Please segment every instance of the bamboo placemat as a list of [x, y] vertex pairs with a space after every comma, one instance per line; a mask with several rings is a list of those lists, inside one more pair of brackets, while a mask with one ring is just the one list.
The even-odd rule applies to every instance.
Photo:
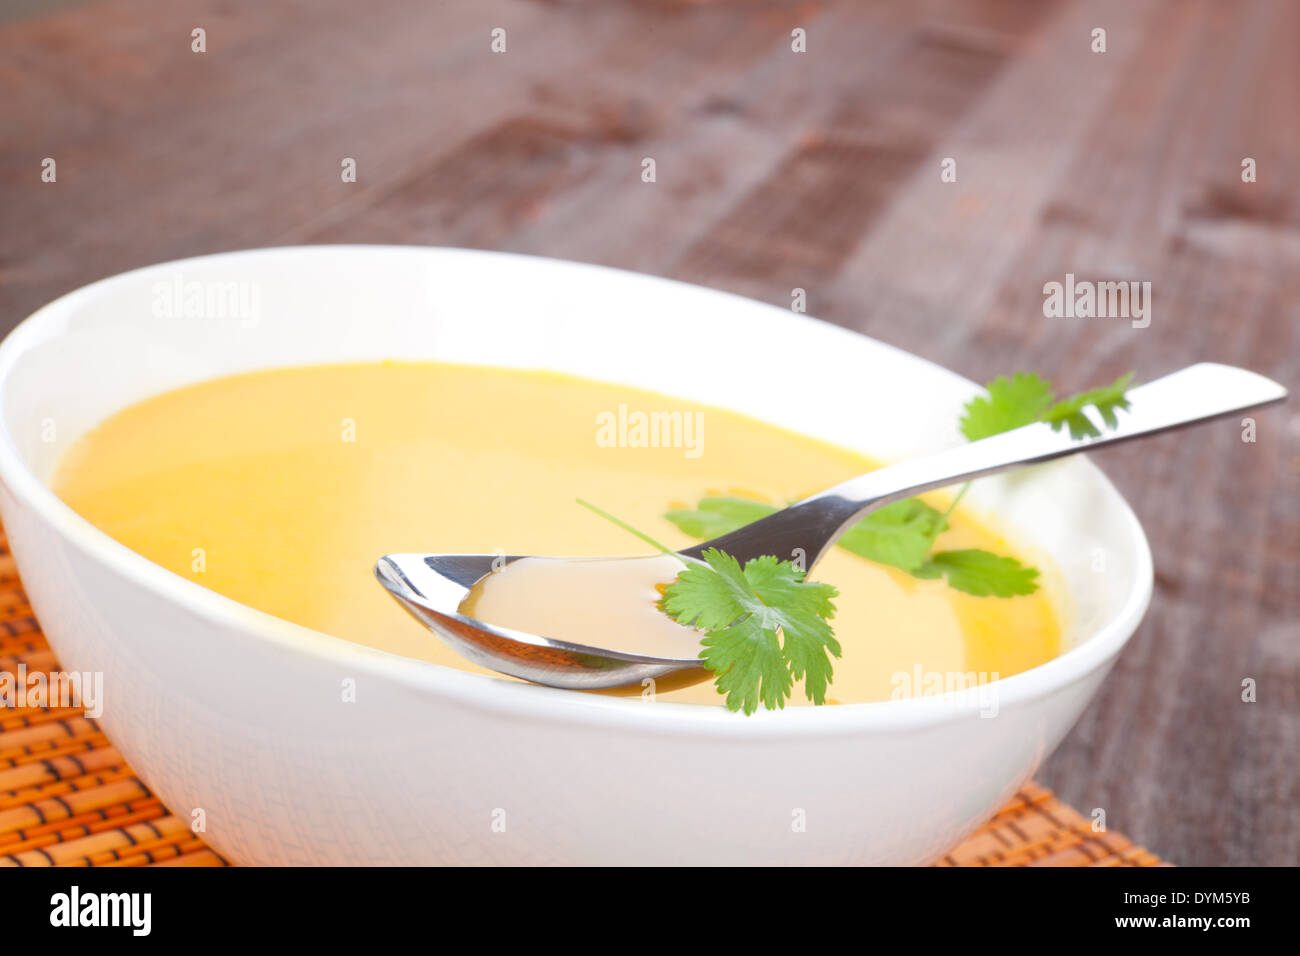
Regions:
[[[137, 776], [91, 718], [72, 708], [0, 708], [0, 866], [223, 866], [229, 864], [191, 832], [187, 819], [172, 815]], [[1094, 832], [1090, 821], [1032, 781], [976, 833], [949, 853], [938, 866], [1152, 866], [1162, 861], [1118, 832]], [[0, 528], [0, 672], [14, 673], [24, 663], [28, 673], [58, 671], [59, 664], [41, 633], [19, 579], [3, 532]]]

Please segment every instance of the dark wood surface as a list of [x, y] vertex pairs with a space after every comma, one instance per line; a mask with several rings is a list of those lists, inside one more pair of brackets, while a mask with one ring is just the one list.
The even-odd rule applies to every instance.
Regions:
[[[89, 280], [160, 260], [241, 247], [339, 241], [443, 244], [524, 251], [675, 276], [788, 306], [794, 286], [807, 289], [809, 312], [892, 343], [982, 380], [1014, 369], [1035, 369], [1068, 387], [1093, 385], [1132, 368], [1145, 380], [1197, 359], [1247, 365], [1297, 387], [1300, 357], [1300, 3], [1193, 0], [860, 3], [840, 2], [521, 2], [100, 0], [0, 28], [0, 321], [7, 328], [44, 302]], [[1258, 441], [1245, 444], [1234, 421], [1105, 453], [1100, 460], [1143, 520], [1155, 553], [1158, 583], [1151, 611], [1097, 699], [1038, 777], [1085, 813], [1104, 807], [1108, 823], [1172, 861], [1191, 865], [1300, 862], [1300, 414], [1295, 403], [1258, 414]], [[1041, 286], [1070, 272], [1091, 279], [1139, 279], [1153, 283], [1153, 321], [1044, 319]], [[940, 159], [957, 159], [958, 183], [940, 183]], [[341, 183], [340, 160], [357, 158], [359, 182]], [[490, 53], [489, 32], [507, 28], [507, 53]], [[1089, 51], [1091, 28], [1107, 29], [1108, 52]], [[208, 53], [191, 53], [190, 30], [207, 29]], [[792, 28], [807, 29], [808, 53], [790, 51]], [[657, 183], [641, 183], [641, 159], [656, 158]], [[40, 182], [41, 160], [57, 159], [57, 183]], [[1258, 182], [1241, 183], [1242, 158], [1257, 160]], [[1258, 702], [1241, 702], [1242, 679], [1257, 680]]]

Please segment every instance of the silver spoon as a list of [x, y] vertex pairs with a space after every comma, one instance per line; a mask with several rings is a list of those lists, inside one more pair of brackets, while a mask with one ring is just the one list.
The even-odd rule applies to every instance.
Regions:
[[[1129, 391], [1130, 410], [1119, 412], [1119, 426], [1092, 438], [1072, 439], [1067, 429], [1038, 423], [882, 468], [840, 484], [732, 532], [677, 553], [695, 559], [706, 549], [715, 546], [743, 563], [761, 555], [804, 556], [806, 570], [810, 570], [845, 530], [869, 511], [895, 501], [965, 481], [1200, 422], [1286, 399], [1287, 391], [1280, 384], [1248, 370], [1202, 362]], [[402, 606], [459, 653], [484, 667], [540, 684], [573, 689], [599, 689], [633, 684], [701, 666], [699, 660], [630, 654], [495, 626], [462, 615], [458, 609], [473, 585], [489, 573], [523, 556], [480, 554], [388, 554], [377, 561], [374, 574]]]

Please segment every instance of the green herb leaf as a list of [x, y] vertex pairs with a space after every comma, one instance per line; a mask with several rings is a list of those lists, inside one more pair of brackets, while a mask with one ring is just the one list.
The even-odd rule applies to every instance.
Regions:
[[718, 692], [726, 695], [726, 707], [752, 714], [760, 704], [769, 709], [783, 708], [796, 680], [803, 680], [807, 699], [823, 705], [826, 688], [832, 677], [831, 656], [840, 657], [841, 649], [828, 623], [834, 612], [832, 600], [839, 592], [828, 584], [807, 581], [791, 562], [768, 556], [751, 559], [742, 568], [735, 558], [713, 547], [702, 554], [705, 565], [689, 565], [665, 591], [660, 607], [677, 622], [705, 630], [700, 658], [715, 675]]
[[976, 440], [1039, 421], [1049, 422], [1055, 430], [1068, 426], [1072, 438], [1076, 440], [1089, 437], [1098, 437], [1101, 433], [1083, 411], [1088, 406], [1096, 407], [1106, 426], [1113, 429], [1119, 424], [1115, 412], [1129, 407], [1126, 391], [1134, 375], [1130, 372], [1109, 385], [1084, 392], [1057, 402], [1050, 382], [1032, 373], [1017, 373], [1010, 378], [1000, 377], [986, 385], [987, 395], [975, 398], [965, 406], [966, 412], [961, 421], [961, 431], [970, 440]]
[[997, 555], [981, 549], [938, 551], [920, 568], [912, 573], [919, 578], [936, 578], [946, 575], [948, 586], [979, 597], [989, 596], [1010, 597], [1035, 593], [1038, 586], [1035, 580], [1039, 573], [1035, 568], [1024, 566], [1017, 559]]
[[1051, 383], [1035, 374], [1018, 372], [1009, 379], [1002, 375], [986, 385], [987, 395], [975, 398], [965, 406], [965, 413], [959, 426], [966, 438], [973, 441], [1039, 421], [1055, 400]]
[[1126, 395], [1127, 386], [1134, 376], [1131, 372], [1122, 376], [1110, 385], [1084, 392], [1052, 405], [1043, 415], [1043, 419], [1051, 424], [1054, 430], [1059, 430], [1063, 426], [1068, 426], [1072, 438], [1076, 440], [1089, 437], [1099, 437], [1101, 433], [1087, 416], [1082, 413], [1084, 408], [1092, 406], [1097, 409], [1107, 427], [1113, 429], [1119, 424], [1115, 411], [1131, 407]]
[[707, 497], [700, 500], [695, 510], [678, 509], [667, 512], [664, 516], [685, 533], [696, 538], [711, 539], [738, 529], [778, 510], [777, 508], [760, 502], [736, 497]]
[[948, 526], [944, 514], [919, 499], [913, 498], [891, 503], [870, 513], [848, 530], [838, 541], [838, 545], [866, 559], [893, 566], [905, 571], [913, 571], [921, 566], [937, 535]]
[[[919, 499], [907, 499], [883, 507], [867, 515], [844, 534], [837, 543], [841, 547], [864, 558], [910, 571], [921, 565], [935, 538], [947, 525], [943, 514]], [[694, 510], [678, 509], [667, 512], [665, 517], [685, 533], [697, 538], [711, 539], [738, 529], [779, 509], [761, 502], [735, 497], [710, 497], [702, 499]]]

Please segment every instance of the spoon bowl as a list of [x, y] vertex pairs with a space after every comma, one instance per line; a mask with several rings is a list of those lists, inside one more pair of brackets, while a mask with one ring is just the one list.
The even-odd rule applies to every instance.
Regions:
[[488, 668], [547, 686], [590, 690], [634, 684], [691, 669], [703, 670], [698, 660], [666, 658], [622, 652], [496, 626], [469, 617], [457, 611], [478, 581], [522, 557], [487, 554], [390, 554], [379, 559], [374, 570], [378, 580], [409, 613], [469, 660]]

